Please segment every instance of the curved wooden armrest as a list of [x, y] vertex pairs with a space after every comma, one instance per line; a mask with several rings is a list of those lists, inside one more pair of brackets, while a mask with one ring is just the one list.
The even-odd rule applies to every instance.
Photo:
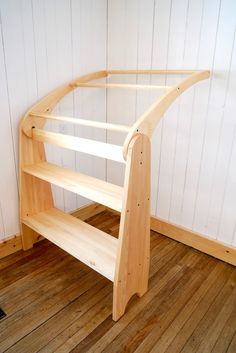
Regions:
[[[210, 75], [210, 71], [206, 70], [201, 71], [188, 71], [179, 72], [179, 74], [183, 74], [190, 73], [188, 77], [182, 80], [179, 84], [174, 86], [171, 88], [155, 102], [151, 106], [135, 123], [132, 127], [130, 131], [127, 136], [123, 146], [123, 155], [125, 160], [126, 160], [128, 149], [129, 144], [133, 137], [138, 133], [144, 134], [150, 138], [152, 135], [158, 123], [164, 114], [177, 97], [179, 96], [186, 90], [197, 82], [201, 80], [207, 79]], [[170, 72], [166, 71], [167, 74], [178, 74], [178, 71], [170, 70]]]

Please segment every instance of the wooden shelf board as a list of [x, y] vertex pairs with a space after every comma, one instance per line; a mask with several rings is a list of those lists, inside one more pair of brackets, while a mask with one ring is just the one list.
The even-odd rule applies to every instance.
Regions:
[[94, 140], [79, 137], [65, 134], [57, 133], [36, 128], [32, 128], [32, 139], [35, 141], [52, 144], [65, 148], [87, 154], [119, 162], [120, 163], [126, 163], [123, 155], [123, 151], [122, 146], [116, 145]]
[[46, 181], [70, 191], [92, 200], [118, 211], [121, 211], [122, 205], [122, 198], [123, 188], [121, 187], [77, 172], [72, 171], [68, 169], [60, 167], [50, 163], [45, 162], [41, 162], [36, 164], [23, 167], [22, 169], [25, 173], [29, 174]]
[[112, 281], [114, 280], [115, 263], [117, 247], [117, 239], [104, 232], [103, 232], [80, 220], [55, 208], [53, 208], [43, 212], [41, 212], [35, 215], [29, 216], [20, 221], [52, 242], [73, 256]]

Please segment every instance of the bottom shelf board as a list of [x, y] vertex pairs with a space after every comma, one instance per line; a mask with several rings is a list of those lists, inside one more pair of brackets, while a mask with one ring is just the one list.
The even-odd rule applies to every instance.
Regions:
[[115, 264], [118, 240], [106, 233], [78, 219], [55, 208], [53, 208], [43, 212], [41, 212], [35, 215], [26, 217], [20, 221], [55, 244], [73, 256], [112, 281], [114, 281]]

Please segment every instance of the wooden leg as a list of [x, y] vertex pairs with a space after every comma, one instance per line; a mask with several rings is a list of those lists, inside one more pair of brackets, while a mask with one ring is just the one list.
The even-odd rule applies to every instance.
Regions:
[[[22, 166], [29, 165], [40, 162], [46, 161], [45, 153], [43, 144], [33, 140], [24, 135], [24, 133], [20, 132], [20, 213], [21, 219], [26, 217], [49, 209], [54, 207], [53, 199], [52, 194], [51, 187], [50, 183], [27, 174], [22, 171]], [[24, 250], [32, 248], [34, 243], [39, 240], [40, 236], [30, 228], [21, 223], [22, 245]]]
[[27, 226], [25, 224], [21, 223], [21, 227], [22, 243], [23, 250], [27, 250], [32, 248], [34, 244], [40, 236], [37, 233]]
[[134, 294], [141, 296], [147, 291], [148, 287], [149, 264], [150, 258], [150, 141], [145, 135], [136, 135], [130, 143], [127, 159], [124, 192], [123, 206], [121, 216], [118, 249], [114, 286], [113, 301], [113, 320], [117, 321], [124, 313], [127, 303]]

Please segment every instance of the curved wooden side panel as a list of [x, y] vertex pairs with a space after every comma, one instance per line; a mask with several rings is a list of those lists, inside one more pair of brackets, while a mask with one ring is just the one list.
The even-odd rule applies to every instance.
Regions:
[[[43, 127], [47, 119], [39, 119], [36, 117], [30, 115], [31, 112], [44, 113], [50, 113], [58, 102], [67, 94], [76, 87], [76, 82], [87, 82], [94, 79], [105, 77], [107, 76], [106, 71], [102, 71], [83, 76], [64, 85], [56, 89], [38, 102], [26, 113], [21, 122], [20, 127], [19, 144], [20, 186], [20, 217], [22, 219], [28, 216], [36, 214], [54, 207], [51, 184], [48, 182], [27, 174], [22, 171], [22, 167], [46, 161], [44, 143], [36, 140], [32, 139], [32, 127], [43, 128]], [[32, 247], [34, 243], [38, 240], [39, 235], [26, 225], [21, 222], [21, 229], [23, 249], [26, 250]]]
[[116, 264], [113, 298], [113, 320], [117, 321], [124, 313], [128, 302], [134, 294], [141, 296], [147, 291], [148, 287], [149, 268], [150, 256], [150, 142], [149, 137], [139, 134], [132, 139], [128, 150], [122, 206]]
[[[135, 123], [132, 127], [130, 131], [127, 136], [123, 146], [123, 155], [125, 160], [126, 160], [128, 149], [129, 144], [131, 140], [137, 133], [141, 133], [151, 137], [158, 123], [164, 114], [170, 106], [183, 92], [196, 83], [201, 80], [207, 79], [211, 73], [206, 70], [204, 71], [190, 71], [190, 75], [175, 86], [169, 90], [156, 101]], [[178, 73], [173, 70], [169, 72], [168, 71], [165, 73]], [[182, 71], [186, 74], [187, 72]]]
[[99, 71], [82, 76], [56, 89], [43, 98], [37, 103], [31, 107], [31, 109], [26, 113], [21, 122], [21, 129], [28, 137], [32, 137], [32, 127], [34, 126], [41, 129], [45, 126], [46, 119], [37, 119], [37, 117], [29, 115], [32, 113], [50, 113], [59, 101], [66, 95], [76, 88], [77, 88], [77, 82], [81, 82], [85, 83], [95, 79], [102, 78], [107, 76], [107, 71]]

